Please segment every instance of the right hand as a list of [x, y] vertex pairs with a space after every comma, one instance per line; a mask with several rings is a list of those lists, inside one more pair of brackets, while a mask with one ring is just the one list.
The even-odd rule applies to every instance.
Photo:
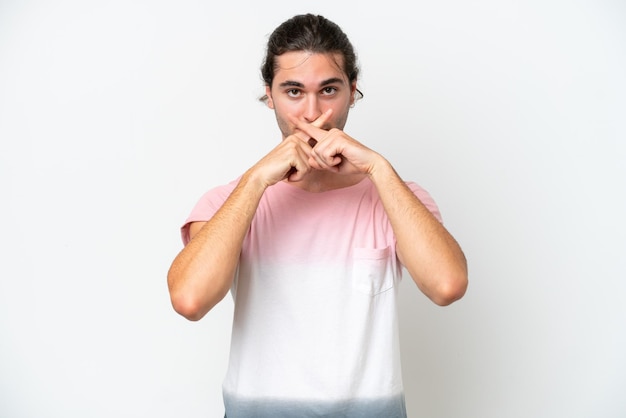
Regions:
[[[312, 151], [312, 147], [309, 143], [311, 137], [302, 131], [296, 129], [292, 134], [282, 140], [277, 146], [254, 165], [249, 171], [255, 173], [256, 177], [262, 182], [265, 187], [271, 186], [285, 179], [292, 182], [301, 181], [311, 169], [309, 161]], [[318, 127], [322, 127], [328, 120], [332, 112], [332, 108], [320, 115], [311, 125]]]

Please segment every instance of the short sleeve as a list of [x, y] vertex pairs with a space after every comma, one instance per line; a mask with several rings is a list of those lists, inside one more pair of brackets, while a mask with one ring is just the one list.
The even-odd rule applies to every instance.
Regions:
[[444, 223], [439, 209], [436, 203], [429, 193], [425, 189], [413, 182], [406, 182], [407, 186], [435, 217], [439, 222]]
[[187, 245], [190, 239], [189, 234], [189, 228], [191, 223], [196, 222], [205, 222], [211, 219], [221, 207], [232, 192], [239, 181], [235, 180], [225, 185], [219, 186], [204, 193], [198, 201], [181, 227], [181, 237], [184, 245]]

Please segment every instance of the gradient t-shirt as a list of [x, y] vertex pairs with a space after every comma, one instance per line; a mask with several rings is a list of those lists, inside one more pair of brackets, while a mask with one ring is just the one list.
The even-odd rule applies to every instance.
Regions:
[[[302, 418], [325, 416], [352, 418], [406, 418], [401, 372], [397, 312], [397, 289], [403, 272], [395, 251], [395, 236], [374, 184], [367, 178], [352, 186], [319, 193], [307, 192], [286, 182], [280, 182], [265, 191], [244, 242], [231, 293], [234, 300], [234, 316], [228, 371], [222, 384], [227, 418], [297, 417]], [[181, 231], [184, 243], [188, 241], [189, 222], [209, 220], [222, 205], [237, 184], [236, 180], [228, 184], [212, 189], [203, 196], [192, 211]], [[408, 186], [433, 214], [441, 221], [437, 205], [426, 191], [414, 183], [408, 182]]]

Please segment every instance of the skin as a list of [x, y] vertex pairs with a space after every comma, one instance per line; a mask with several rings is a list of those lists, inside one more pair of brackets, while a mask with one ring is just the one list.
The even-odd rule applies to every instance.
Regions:
[[277, 146], [243, 174], [238, 184], [224, 204], [209, 222], [196, 222], [190, 225], [190, 241], [175, 258], [168, 273], [168, 284], [173, 308], [189, 320], [199, 320], [226, 295], [231, 287], [243, 242], [264, 191], [279, 181], [284, 181], [313, 193], [350, 186], [369, 176], [376, 187], [397, 239], [397, 255], [421, 291], [437, 305], [447, 305], [461, 298], [467, 289], [467, 267], [463, 251], [446, 229], [415, 196], [385, 158], [343, 132], [354, 97], [356, 82], [350, 83], [340, 67], [342, 56], [298, 51], [285, 53], [277, 58], [278, 67], [272, 85], [266, 87], [269, 107], [274, 110], [283, 139]]

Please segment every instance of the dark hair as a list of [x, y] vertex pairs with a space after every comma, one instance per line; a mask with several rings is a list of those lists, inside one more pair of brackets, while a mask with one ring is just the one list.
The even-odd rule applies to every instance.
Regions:
[[[287, 52], [296, 51], [309, 51], [313, 53], [340, 53], [343, 57], [343, 70], [350, 83], [357, 80], [359, 72], [356, 55], [353, 47], [347, 36], [338, 25], [319, 15], [303, 14], [292, 17], [277, 27], [270, 36], [267, 45], [265, 58], [261, 68], [262, 79], [267, 86], [271, 86], [277, 69], [276, 57]], [[357, 89], [357, 98], [362, 98], [362, 93]], [[264, 96], [259, 100], [266, 101], [268, 96]]]

